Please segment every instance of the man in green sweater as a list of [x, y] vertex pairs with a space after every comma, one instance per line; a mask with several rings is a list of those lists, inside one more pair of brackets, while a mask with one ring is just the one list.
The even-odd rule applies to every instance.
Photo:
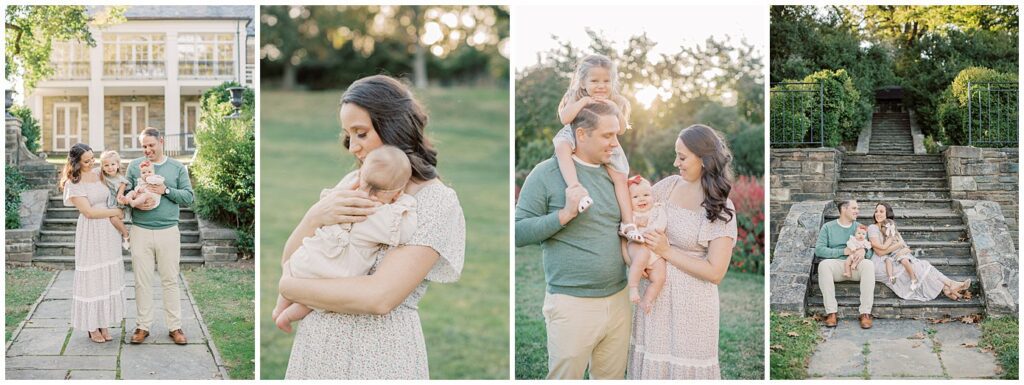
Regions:
[[143, 207], [135, 207], [132, 211], [132, 226], [130, 232], [132, 262], [135, 280], [136, 303], [138, 312], [137, 325], [130, 342], [138, 345], [148, 338], [153, 319], [152, 303], [153, 273], [155, 263], [160, 276], [165, 316], [165, 323], [170, 337], [176, 344], [185, 345], [187, 340], [181, 328], [181, 314], [178, 276], [180, 256], [179, 205], [189, 205], [195, 200], [187, 169], [183, 163], [164, 155], [164, 139], [162, 133], [154, 128], [146, 128], [140, 135], [140, 140], [145, 156], [132, 161], [127, 168], [128, 190], [134, 189], [140, 174], [140, 164], [147, 160], [152, 163], [156, 174], [165, 178], [164, 184], [146, 186], [147, 191], [161, 195], [159, 203], [154, 209], [150, 203]]
[[[817, 267], [819, 287], [822, 293], [826, 313], [825, 326], [836, 327], [838, 320], [837, 314], [838, 305], [835, 295], [835, 283], [849, 280], [858, 281], [860, 294], [859, 316], [860, 326], [866, 330], [872, 327], [872, 311], [875, 280], [874, 264], [869, 260], [873, 255], [872, 251], [867, 249], [851, 250], [845, 244], [855, 233], [860, 224], [855, 221], [860, 212], [857, 200], [845, 200], [838, 203], [840, 217], [823, 225], [819, 233], [815, 247], [815, 257], [822, 258]], [[843, 276], [845, 259], [855, 254], [864, 258], [852, 272], [852, 277]]]
[[[610, 162], [612, 150], [618, 146], [617, 133], [619, 126], [617, 108], [610, 103], [592, 103], [583, 108], [571, 124], [578, 143], [574, 157], [577, 175], [581, 185], [567, 186], [554, 158], [543, 161], [534, 168], [524, 182], [517, 204], [515, 218], [515, 241], [517, 247], [541, 243], [546, 289], [543, 311], [546, 323], [549, 364], [548, 379], [582, 379], [588, 367], [591, 379], [624, 379], [631, 325], [632, 310], [626, 291], [626, 269], [617, 228], [621, 220], [612, 182], [603, 164]], [[578, 212], [578, 203], [588, 193], [595, 202], [583, 212]]]

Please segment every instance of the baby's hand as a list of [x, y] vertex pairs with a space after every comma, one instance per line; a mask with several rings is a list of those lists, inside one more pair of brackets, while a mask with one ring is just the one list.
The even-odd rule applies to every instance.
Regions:
[[278, 328], [283, 331], [287, 333], [291, 333], [292, 331], [291, 324], [292, 320], [288, 317], [284, 315], [280, 315], [275, 319], [275, 323]]
[[279, 295], [277, 299], [276, 305], [272, 312], [272, 319], [277, 320], [280, 314], [289, 306], [293, 303], [281, 295]]

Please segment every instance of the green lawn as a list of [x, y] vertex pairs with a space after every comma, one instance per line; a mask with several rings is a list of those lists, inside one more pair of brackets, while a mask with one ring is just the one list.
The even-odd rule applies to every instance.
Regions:
[[[508, 90], [492, 88], [425, 89], [416, 93], [431, 114], [427, 132], [439, 152], [439, 172], [443, 181], [457, 191], [467, 222], [466, 262], [461, 280], [454, 284], [432, 284], [419, 306], [428, 351], [431, 379], [509, 379], [509, 249], [509, 101]], [[260, 159], [261, 229], [260, 239], [261, 293], [261, 379], [280, 379], [284, 376], [293, 336], [277, 330], [269, 316], [277, 296], [281, 251], [288, 236], [303, 214], [316, 200], [321, 189], [332, 186], [353, 168], [353, 159], [341, 146], [337, 113], [341, 91], [307, 92], [261, 91]]]
[[770, 317], [770, 341], [771, 357], [770, 380], [783, 380], [804, 379], [808, 377], [807, 367], [811, 356], [820, 339], [819, 328], [816, 321], [810, 317], [803, 317], [788, 313], [781, 313], [771, 312]]
[[39, 298], [54, 275], [54, 272], [31, 267], [24, 267], [12, 268], [6, 268], [5, 293], [5, 341], [10, 341], [14, 329], [23, 321], [31, 307]]
[[[723, 379], [764, 379], [764, 279], [763, 275], [729, 272], [720, 286], [719, 292], [721, 305], [719, 347], [719, 357]], [[547, 372], [546, 331], [541, 309], [543, 304], [545, 286], [539, 246], [529, 246], [516, 249], [516, 309], [515, 313], [516, 331], [516, 379], [533, 379], [544, 378]]]
[[982, 330], [982, 342], [983, 347], [993, 349], [1003, 370], [1001, 377], [1003, 379], [1019, 379], [1019, 322], [1017, 317], [997, 317], [985, 319], [981, 324]]
[[255, 287], [255, 274], [251, 268], [198, 268], [183, 271], [191, 292], [226, 366], [231, 379], [253, 379], [255, 375], [255, 325], [254, 321], [255, 305], [254, 299]]

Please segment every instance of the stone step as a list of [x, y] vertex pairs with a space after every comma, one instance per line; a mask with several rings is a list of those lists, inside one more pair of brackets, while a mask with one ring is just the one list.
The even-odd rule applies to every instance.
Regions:
[[[835, 282], [835, 294], [837, 298], [844, 297], [858, 298], [860, 293], [859, 288], [859, 282], [854, 281]], [[881, 282], [876, 282], [874, 292], [874, 299], [894, 299], [899, 297], [890, 288]], [[810, 289], [810, 297], [816, 297], [821, 298], [822, 296], [815, 274], [809, 282], [811, 286]], [[958, 282], [969, 278], [974, 282], [978, 282], [976, 274], [964, 275], [950, 275], [946, 274], [947, 278]]]
[[856, 198], [860, 202], [864, 202], [871, 203], [872, 209], [877, 202], [883, 202], [887, 203], [895, 210], [924, 209], [942, 209], [952, 207], [952, 202], [950, 199], [934, 198], [888, 198], [880, 199], [873, 197], [867, 200], [861, 198], [865, 196], [855, 196], [847, 193], [837, 194], [837, 198], [841, 199], [852, 198]]
[[909, 242], [914, 241], [956, 241], [966, 239], [966, 226], [958, 225], [954, 226], [899, 226], [898, 229], [905, 240]]
[[[851, 171], [870, 172], [873, 177], [894, 177], [890, 173], [899, 172], [942, 172], [945, 176], [945, 166], [939, 163], [931, 163], [927, 162], [919, 163], [910, 162], [906, 163], [894, 163], [890, 164], [878, 163], [850, 163], [846, 162], [841, 167], [841, 177], [846, 177], [847, 172]], [[919, 177], [926, 177], [926, 175], [922, 175]]]
[[941, 155], [919, 154], [910, 154], [893, 157], [881, 156], [868, 154], [866, 155], [848, 155], [844, 157], [844, 164], [859, 164], [876, 163], [889, 165], [905, 163], [914, 164], [930, 163], [937, 164], [944, 164]]
[[[74, 257], [75, 247], [74, 242], [56, 242], [52, 243], [46, 242], [38, 242], [36, 245], [35, 255], [42, 256], [67, 256]], [[181, 243], [181, 256], [202, 256], [202, 245], [197, 243]], [[122, 249], [122, 255], [130, 255], [130, 251]]]
[[836, 199], [855, 199], [859, 201], [867, 201], [872, 202], [893, 200], [900, 199], [943, 199], [947, 200], [951, 199], [949, 190], [942, 190], [923, 188], [919, 189], [915, 188], [876, 188], [869, 190], [852, 190], [839, 188], [836, 192]]
[[[935, 256], [924, 253], [917, 253], [919, 259], [927, 261], [933, 265], [937, 270], [948, 276], [967, 276], [976, 274], [976, 268], [974, 259], [969, 256], [965, 258], [963, 257], [953, 257]], [[816, 258], [812, 272], [812, 277], [817, 277], [817, 262], [820, 261]]]
[[844, 179], [873, 178], [884, 174], [885, 178], [923, 178], [946, 178], [946, 173], [944, 168], [938, 168], [927, 170], [904, 171], [884, 170], [873, 170], [869, 168], [861, 168], [854, 166], [843, 166], [841, 171], [840, 178]]
[[[61, 206], [55, 207], [52, 206], [47, 209], [45, 216], [48, 218], [59, 219], [64, 219], [73, 218], [77, 219], [80, 213], [75, 207], [65, 207]], [[195, 219], [195, 212], [189, 208], [181, 208], [179, 216], [180, 219]]]
[[942, 177], [920, 178], [894, 178], [890, 177], [874, 178], [860, 178], [840, 177], [839, 182], [839, 188], [846, 190], [870, 190], [874, 188], [918, 188], [941, 189], [948, 189], [947, 179]]
[[[945, 316], [956, 317], [961, 317], [974, 314], [984, 313], [984, 306], [979, 297], [975, 297], [970, 300], [953, 301], [944, 297], [925, 302], [890, 298], [874, 299], [872, 313], [875, 317], [884, 318], [941, 318]], [[858, 311], [859, 297], [836, 297], [839, 306], [838, 314], [842, 319], [855, 319], [859, 316]], [[823, 300], [820, 296], [808, 298], [808, 306], [807, 310], [809, 314], [824, 314]]]
[[879, 155], [894, 155], [911, 154], [914, 152], [910, 149], [906, 149], [908, 150], [887, 150], [883, 151], [869, 150], [869, 153]]
[[[41, 230], [39, 242], [51, 243], [74, 242], [75, 234], [75, 230]], [[181, 241], [183, 244], [190, 243], [200, 243], [200, 235], [198, 231], [189, 231], [181, 230]]]
[[[912, 209], [894, 210], [895, 219], [900, 229], [907, 226], [932, 226], [963, 225], [962, 217], [957, 213], [953, 212], [949, 207], [944, 209]], [[860, 213], [857, 218], [858, 222], [866, 225], [873, 223], [873, 212], [876, 201], [868, 201], [864, 202], [859, 202], [861, 207]], [[838, 218], [838, 212], [831, 210], [824, 215], [825, 221], [831, 221]]]
[[[67, 230], [74, 231], [77, 225], [77, 218], [44, 218], [43, 221], [42, 230], [69, 231]], [[184, 231], [198, 231], [198, 220], [194, 219], [183, 219], [179, 221], [179, 230]], [[131, 225], [130, 221], [125, 223]]]
[[[32, 265], [46, 268], [66, 270], [75, 268], [74, 256], [62, 256], [35, 256], [32, 260]], [[179, 262], [182, 269], [188, 269], [203, 266], [206, 261], [200, 256], [186, 256], [182, 255]], [[130, 270], [132, 265], [130, 256], [124, 258], [125, 267]]]

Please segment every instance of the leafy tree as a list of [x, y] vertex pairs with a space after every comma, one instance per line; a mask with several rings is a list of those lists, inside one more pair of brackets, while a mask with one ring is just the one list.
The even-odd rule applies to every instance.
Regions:
[[501, 50], [508, 42], [509, 16], [507, 7], [500, 6], [262, 6], [261, 27], [261, 55], [267, 77], [281, 75], [283, 88], [292, 88], [301, 83], [323, 88], [343, 86], [362, 76], [384, 72], [398, 75], [410, 73], [416, 87], [426, 87], [429, 77], [439, 78], [443, 82], [461, 81], [472, 82], [485, 75], [498, 79], [507, 79], [508, 63]]
[[103, 27], [124, 21], [124, 12], [126, 8], [122, 6], [105, 6], [90, 16], [86, 6], [7, 5], [5, 27], [6, 31], [5, 52], [6, 65], [5, 70], [5, 77], [10, 80], [12, 75], [21, 76], [26, 88], [31, 89], [39, 81], [53, 75], [51, 61], [52, 41], [80, 41], [94, 48], [96, 43], [90, 31], [90, 27]]

